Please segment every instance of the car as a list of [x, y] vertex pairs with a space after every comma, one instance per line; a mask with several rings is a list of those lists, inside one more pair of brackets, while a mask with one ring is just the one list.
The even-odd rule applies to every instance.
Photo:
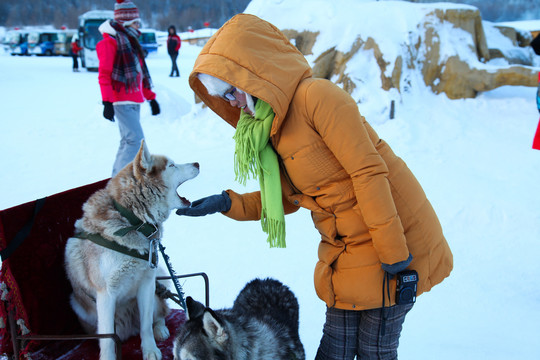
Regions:
[[156, 32], [153, 30], [146, 29], [142, 29], [141, 34], [139, 38], [139, 41], [143, 50], [145, 57], [146, 57], [151, 53], [157, 52], [158, 46], [158, 44], [156, 38]]

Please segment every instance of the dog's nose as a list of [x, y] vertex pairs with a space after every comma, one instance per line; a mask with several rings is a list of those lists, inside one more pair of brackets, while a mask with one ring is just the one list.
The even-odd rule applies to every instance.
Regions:
[[200, 169], [200, 166], [198, 162], [194, 162], [196, 163], [193, 163], [193, 166], [198, 169]]

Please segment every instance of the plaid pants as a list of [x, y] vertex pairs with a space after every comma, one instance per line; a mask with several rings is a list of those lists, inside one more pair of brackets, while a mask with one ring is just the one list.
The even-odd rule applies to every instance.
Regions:
[[326, 319], [323, 330], [323, 334], [315, 360], [352, 360], [356, 356], [358, 360], [392, 360], [397, 359], [397, 350], [402, 326], [406, 315], [411, 309], [413, 304], [389, 306], [384, 309], [386, 316], [384, 336], [381, 336], [382, 317], [381, 308], [361, 311], [344, 310], [333, 308], [327, 308]]

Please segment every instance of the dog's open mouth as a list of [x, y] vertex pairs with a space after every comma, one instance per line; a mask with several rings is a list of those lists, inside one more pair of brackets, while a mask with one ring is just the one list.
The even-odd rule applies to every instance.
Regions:
[[181, 202], [182, 206], [185, 207], [189, 207], [191, 206], [191, 202], [187, 199], [178, 194], [178, 188], [185, 182], [196, 177], [199, 173], [199, 167], [200, 169], [199, 163], [195, 162], [195, 163], [180, 165], [176, 165], [176, 167], [181, 166], [183, 167], [181, 168], [187, 168], [188, 170], [184, 170], [183, 178], [178, 185], [176, 189], [176, 193]]
[[191, 202], [187, 199], [179, 195], [178, 196], [184, 206], [189, 207], [191, 204]]

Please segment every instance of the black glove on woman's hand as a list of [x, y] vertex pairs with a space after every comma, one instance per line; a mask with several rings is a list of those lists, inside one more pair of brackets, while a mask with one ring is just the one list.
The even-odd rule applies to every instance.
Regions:
[[114, 108], [112, 103], [107, 101], [103, 101], [104, 108], [103, 113], [104, 118], [105, 118], [113, 122], [115, 121], [114, 118]]
[[154, 99], [152, 100], [150, 100], [151, 111], [152, 115], [156, 115], [160, 114], [160, 108], [158, 102]]
[[224, 190], [221, 194], [209, 196], [195, 201], [191, 204], [191, 207], [182, 208], [177, 210], [176, 213], [178, 215], [195, 216], [203, 216], [214, 213], [219, 212], [225, 212], [229, 210], [231, 206], [231, 200], [227, 193]]
[[382, 269], [393, 276], [402, 271], [406, 269], [410, 264], [412, 260], [413, 259], [412, 254], [409, 254], [408, 258], [405, 260], [391, 265], [383, 263], [382, 264]]

